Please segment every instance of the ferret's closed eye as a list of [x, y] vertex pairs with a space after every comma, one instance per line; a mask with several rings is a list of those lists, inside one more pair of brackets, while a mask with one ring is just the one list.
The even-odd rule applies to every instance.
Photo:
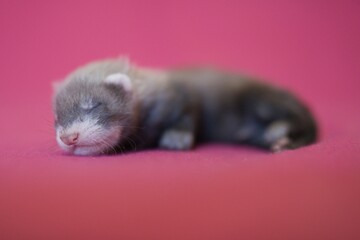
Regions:
[[101, 105], [103, 104], [100, 102], [91, 102], [89, 103], [85, 103], [80, 105], [81, 108], [87, 111], [91, 111], [100, 106]]
[[101, 105], [103, 104], [100, 102], [98, 102], [94, 104], [91, 109], [92, 110], [100, 106]]

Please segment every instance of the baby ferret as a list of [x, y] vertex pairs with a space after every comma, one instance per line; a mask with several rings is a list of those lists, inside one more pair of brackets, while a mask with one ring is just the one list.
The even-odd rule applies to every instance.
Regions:
[[56, 139], [59, 146], [66, 152], [77, 155], [92, 155], [121, 152], [127, 150], [160, 147], [164, 149], [185, 150], [193, 148], [195, 143], [207, 141], [246, 144], [274, 151], [296, 148], [313, 143], [317, 136], [317, 127], [312, 115], [306, 106], [291, 94], [286, 91], [251, 78], [228, 72], [203, 68], [175, 69], [164, 71], [137, 67], [125, 59], [111, 59], [91, 63], [76, 70], [55, 87], [53, 105], [55, 117]]

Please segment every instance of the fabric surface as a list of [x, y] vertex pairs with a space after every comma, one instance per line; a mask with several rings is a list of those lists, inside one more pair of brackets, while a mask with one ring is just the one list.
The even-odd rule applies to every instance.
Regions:
[[[360, 4], [356, 1], [202, 1], [198, 0], [168, 1], [164, 0], [146, 1], [133, 0], [115, 1], [38, 1], [1, 1], [0, 6], [0, 214], [0, 239], [360, 239], [360, 150], [359, 146], [360, 128], [359, 96], [360, 84]], [[116, 56], [127, 53], [136, 63], [144, 66], [165, 67], [196, 64], [214, 65], [263, 77], [274, 83], [289, 88], [311, 106], [320, 125], [321, 137], [317, 144], [297, 150], [273, 154], [248, 147], [206, 143], [189, 152], [177, 152], [152, 150], [122, 155], [95, 157], [76, 157], [63, 155], [56, 146], [51, 107], [51, 82], [62, 78], [76, 67], [92, 60]]]

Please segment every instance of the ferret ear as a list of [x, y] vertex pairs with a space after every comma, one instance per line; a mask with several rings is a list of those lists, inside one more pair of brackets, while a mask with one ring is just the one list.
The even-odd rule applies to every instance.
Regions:
[[115, 85], [122, 87], [125, 91], [130, 92], [132, 89], [132, 84], [131, 80], [127, 74], [120, 73], [117, 73], [109, 75], [105, 78], [105, 82], [106, 84]]

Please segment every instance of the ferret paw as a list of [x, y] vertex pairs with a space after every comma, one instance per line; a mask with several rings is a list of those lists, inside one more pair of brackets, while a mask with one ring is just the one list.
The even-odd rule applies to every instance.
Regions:
[[269, 126], [265, 132], [264, 137], [265, 142], [270, 145], [270, 149], [274, 152], [279, 152], [283, 150], [288, 149], [291, 143], [290, 139], [288, 137], [289, 127], [290, 129], [289, 123], [285, 121], [276, 121]]
[[188, 150], [192, 148], [194, 144], [194, 136], [192, 132], [181, 130], [168, 130], [166, 131], [165, 131], [161, 138], [159, 143], [159, 147], [162, 148], [174, 150]]
[[278, 152], [280, 152], [289, 148], [291, 142], [290, 142], [289, 138], [285, 137], [278, 139], [276, 142], [271, 145], [271, 151], [275, 153]]
[[283, 138], [287, 137], [289, 130], [290, 127], [288, 122], [284, 121], [277, 121], [272, 123], [268, 126], [264, 134], [264, 140], [269, 143], [274, 143]]

